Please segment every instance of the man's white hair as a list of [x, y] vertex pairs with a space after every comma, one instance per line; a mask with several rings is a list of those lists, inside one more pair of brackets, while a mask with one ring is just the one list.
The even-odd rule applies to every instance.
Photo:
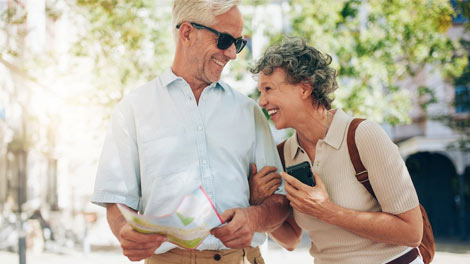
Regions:
[[223, 14], [230, 10], [231, 8], [240, 4], [240, 0], [175, 0], [173, 4], [172, 16], [173, 22], [173, 30], [175, 41], [177, 40], [177, 31], [176, 26], [184, 22], [193, 22], [207, 26], [211, 26], [215, 24], [215, 17], [219, 15]]

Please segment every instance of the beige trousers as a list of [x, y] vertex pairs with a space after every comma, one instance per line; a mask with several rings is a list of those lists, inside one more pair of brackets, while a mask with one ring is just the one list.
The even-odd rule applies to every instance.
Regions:
[[264, 260], [261, 255], [260, 251], [258, 247], [249, 247], [251, 248], [220, 250], [221, 251], [209, 250], [200, 251], [196, 250], [185, 250], [178, 248], [173, 249], [167, 252], [160, 254], [155, 254], [151, 257], [145, 260], [145, 264], [217, 264], [221, 263], [240, 264], [264, 264]]

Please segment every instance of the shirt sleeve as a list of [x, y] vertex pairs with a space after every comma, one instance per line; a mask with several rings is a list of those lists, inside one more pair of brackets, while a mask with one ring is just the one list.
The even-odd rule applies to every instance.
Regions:
[[128, 101], [121, 101], [112, 114], [111, 123], [106, 136], [101, 156], [98, 167], [94, 190], [92, 197], [92, 202], [103, 207], [108, 203], [122, 203], [135, 210], [138, 210], [141, 197], [139, 159], [136, 136], [135, 125], [135, 121], [132, 109]]
[[[258, 171], [265, 166], [274, 166], [278, 168], [278, 172], [282, 172], [282, 166], [277, 149], [276, 145], [273, 138], [269, 125], [265, 116], [261, 109], [256, 105], [254, 105], [255, 124], [256, 134], [256, 140], [255, 161]], [[282, 180], [282, 185], [274, 192], [277, 194], [285, 194], [284, 185], [284, 180]]]
[[400, 154], [397, 146], [393, 143], [385, 132], [378, 124], [366, 120], [360, 124], [357, 130], [355, 139], [360, 155], [362, 161], [368, 172], [370, 182], [379, 203], [383, 212], [387, 212], [393, 214], [400, 214], [416, 207], [419, 205], [417, 194], [406, 166]]

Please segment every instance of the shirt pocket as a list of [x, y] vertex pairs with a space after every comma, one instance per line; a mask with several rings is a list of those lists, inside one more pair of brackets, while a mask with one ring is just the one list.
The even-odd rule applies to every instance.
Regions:
[[167, 129], [156, 134], [145, 136], [142, 144], [141, 159], [143, 176], [161, 176], [178, 173], [187, 169], [192, 160], [191, 153], [189, 141], [189, 136], [184, 129]]

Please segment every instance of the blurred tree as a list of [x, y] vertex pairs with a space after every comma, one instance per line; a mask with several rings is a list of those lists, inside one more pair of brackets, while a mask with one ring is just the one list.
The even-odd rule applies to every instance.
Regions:
[[435, 117], [435, 119], [443, 121], [460, 134], [460, 138], [455, 142], [449, 145], [447, 149], [455, 150], [459, 150], [466, 153], [470, 153], [470, 1], [453, 1], [457, 13], [456, 20], [463, 25], [464, 31], [460, 40], [460, 42], [464, 50], [464, 56], [467, 57], [469, 62], [463, 71], [461, 75], [457, 76], [453, 79], [453, 83], [456, 88], [455, 97], [453, 102], [456, 114], [444, 116]]
[[92, 60], [94, 90], [83, 95], [88, 98], [87, 102], [96, 105], [101, 105], [110, 110], [114, 104], [122, 98], [126, 91], [154, 78], [166, 68], [170, 66], [172, 55], [173, 43], [171, 21], [171, 8], [170, 1], [139, 0], [75, 0], [68, 3], [74, 15], [73, 19], [80, 24], [80, 30], [72, 51], [75, 55], [84, 57]]
[[[34, 30], [41, 29], [41, 25], [34, 29], [31, 25], [35, 21], [27, 19], [35, 16], [31, 12], [33, 8], [39, 8], [39, 18], [45, 28], [47, 21], [55, 21], [61, 16], [55, 7], [55, 2], [51, 0], [38, 2], [14, 1], [6, 1], [0, 7], [0, 76], [2, 80], [0, 84], [0, 106], [5, 108], [5, 122], [12, 133], [12, 137], [7, 142], [5, 158], [10, 157], [6, 163], [8, 168], [1, 177], [9, 177], [8, 182], [13, 187], [9, 195], [18, 203], [17, 208], [21, 211], [21, 204], [27, 201], [26, 187], [27, 175], [26, 177], [28, 154], [32, 149], [42, 153], [48, 158], [52, 156], [55, 150], [55, 141], [50, 138], [42, 137], [42, 133], [50, 128], [44, 113], [36, 112], [33, 98], [35, 94], [47, 94], [50, 89], [40, 81], [44, 76], [46, 65], [50, 65], [54, 58], [40, 43], [34, 43], [30, 37], [35, 34]], [[1, 137], [0, 141], [5, 141]]]
[[[337, 93], [336, 105], [359, 115], [365, 115], [379, 122], [385, 121], [393, 124], [409, 121], [408, 115], [411, 105], [410, 92], [397, 86], [398, 81], [414, 75], [423, 70], [425, 65], [431, 64], [447, 78], [459, 75], [467, 62], [466, 56], [459, 56], [460, 45], [447, 37], [445, 33], [452, 23], [453, 10], [448, 0], [429, 1], [431, 0], [407, 1], [400, 0], [386, 1], [337, 0], [333, 3], [317, 0], [293, 0], [280, 3], [283, 9], [287, 6], [291, 26], [287, 34], [304, 36], [309, 43], [334, 56], [334, 66], [338, 69], [340, 88]], [[82, 29], [74, 50], [75, 54], [92, 57], [95, 76], [94, 84], [96, 88], [87, 101], [96, 104], [100, 104], [110, 109], [123, 95], [125, 91], [158, 75], [162, 70], [170, 65], [174, 48], [171, 25], [171, 1], [133, 0], [77, 0], [69, 3], [79, 16], [75, 17]], [[277, 3], [277, 1], [241, 1], [245, 7], [253, 7], [250, 12], [244, 12], [246, 38], [252, 38], [255, 26], [252, 20], [256, 6]], [[251, 56], [249, 49], [245, 49], [238, 59], [230, 64], [231, 73], [237, 81], [245, 78], [245, 71]], [[279, 41], [282, 35], [272, 31], [267, 33], [273, 42]], [[431, 101], [421, 102], [424, 109], [433, 100], [432, 94], [420, 94], [424, 99], [429, 97]], [[427, 87], [422, 87], [419, 92], [428, 91]]]
[[[43, 153], [46, 159], [51, 160], [55, 150], [55, 141], [40, 135], [49, 128], [44, 113], [35, 112], [35, 104], [33, 100], [34, 95], [48, 92], [48, 88], [40, 83], [40, 79], [44, 76], [46, 66], [54, 57], [44, 49], [47, 19], [53, 21], [58, 18], [59, 13], [55, 12], [54, 1], [18, 1], [0, 1], [0, 80], [0, 107], [6, 107], [4, 120], [12, 133], [12, 137], [9, 141], [0, 137], [0, 142], [7, 142], [6, 151], [0, 148], [0, 153], [5, 153], [6, 162], [0, 162], [0, 165], [6, 164], [6, 169], [0, 168], [4, 173], [0, 177], [7, 177], [1, 181], [9, 186], [5, 201], [0, 201], [0, 207], [13, 200], [15, 205], [11, 204], [5, 208], [13, 208], [16, 213], [16, 218], [18, 229], [18, 251], [20, 263], [26, 263], [26, 232], [23, 225], [24, 217], [23, 212], [30, 213], [35, 208], [24, 206], [33, 197], [28, 191], [28, 172], [30, 161], [30, 153], [35, 150]], [[55, 176], [56, 170], [48, 167]], [[5, 217], [9, 217], [7, 209]], [[47, 204], [41, 204], [38, 206], [47, 206]]]
[[[338, 0], [333, 2], [317, 0], [291, 0], [290, 8], [291, 27], [287, 34], [306, 37], [308, 43], [333, 56], [335, 66], [338, 70], [340, 87], [336, 94], [336, 105], [361, 116], [365, 116], [376, 121], [396, 124], [410, 121], [408, 115], [411, 106], [410, 93], [405, 89], [399, 89], [397, 82], [414, 75], [423, 70], [425, 65], [432, 65], [448, 79], [459, 75], [467, 62], [467, 58], [459, 55], [461, 49], [459, 43], [450, 39], [445, 33], [452, 24], [453, 9], [448, 0], [419, 0], [415, 1], [393, 0], [389, 1], [379, 0], [364, 1], [360, 0]], [[279, 41], [283, 36], [276, 32], [270, 32], [273, 42]]]
[[[69, 3], [70, 9], [79, 16], [74, 17], [82, 29], [72, 51], [77, 55], [93, 59], [95, 92], [86, 95], [88, 103], [101, 105], [109, 111], [115, 103], [121, 99], [125, 92], [138, 86], [138, 84], [153, 79], [165, 69], [170, 66], [173, 58], [174, 44], [171, 12], [172, 0], [157, 1], [151, 0], [75, 0]], [[245, 8], [243, 13], [245, 22], [244, 31], [245, 37], [250, 39], [253, 33], [252, 26], [253, 10], [258, 6], [265, 4], [270, 0], [243, 0], [242, 5], [249, 8]], [[245, 78], [249, 59], [252, 57], [248, 47], [238, 57], [237, 61], [232, 61], [229, 67], [236, 81]]]

